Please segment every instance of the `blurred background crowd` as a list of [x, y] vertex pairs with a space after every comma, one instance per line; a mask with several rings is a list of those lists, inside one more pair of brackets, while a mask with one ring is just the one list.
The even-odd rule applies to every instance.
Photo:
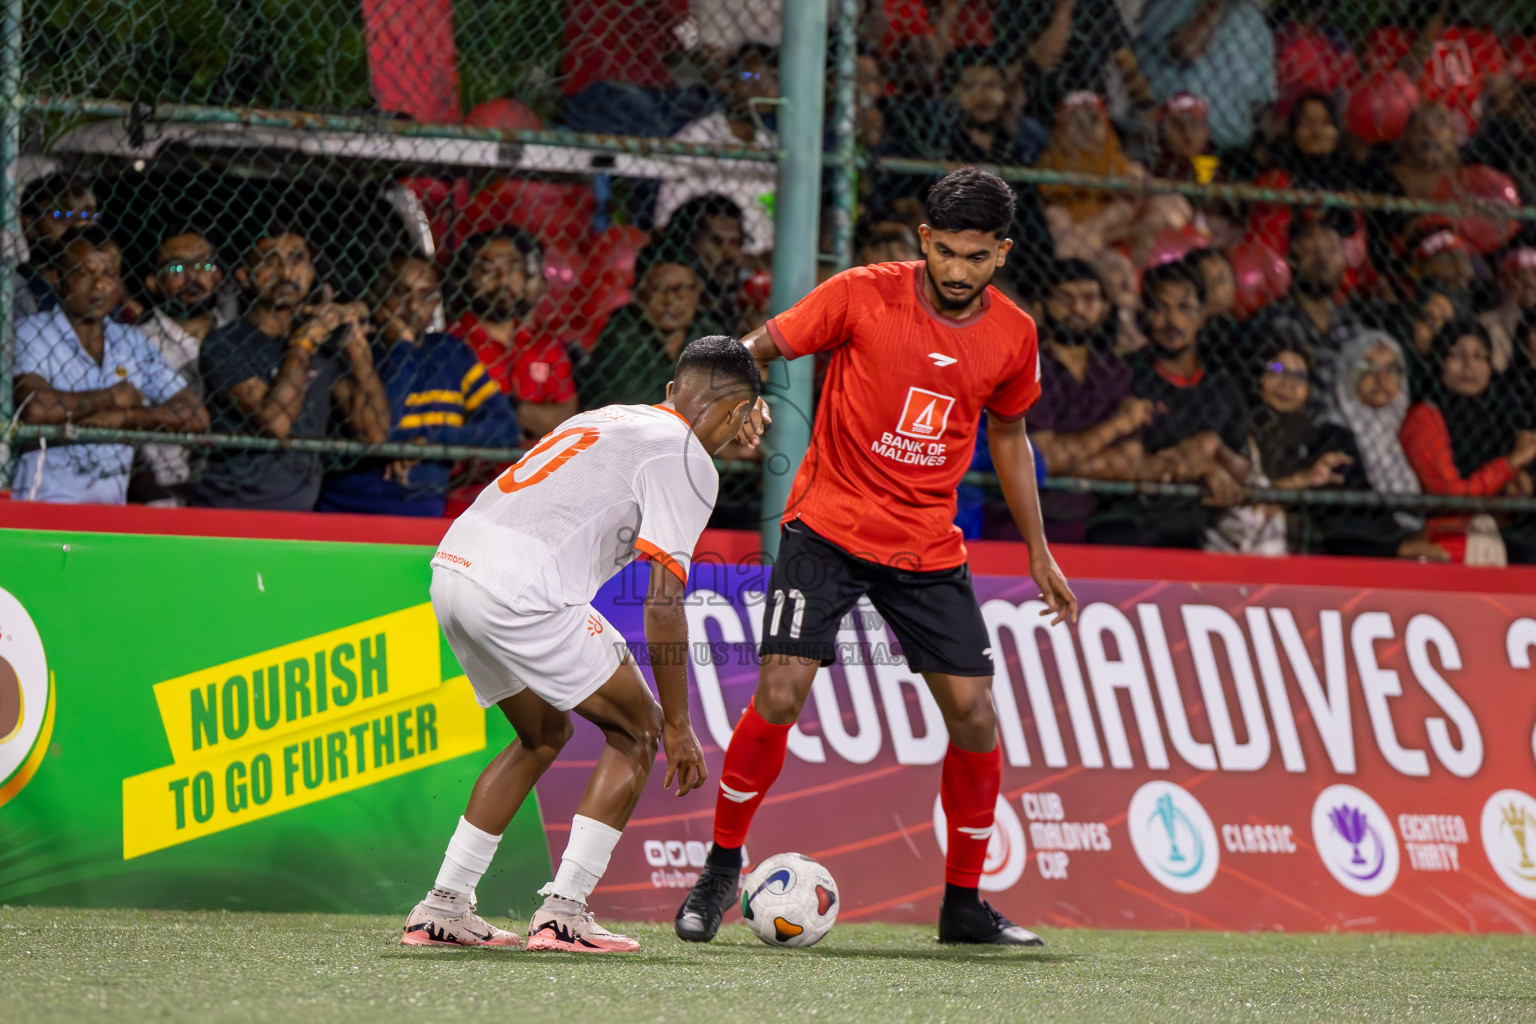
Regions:
[[[23, 122], [11, 368], [19, 423], [341, 442], [332, 451], [253, 446], [17, 441], [12, 498], [452, 516], [505, 464], [490, 458], [367, 458], [359, 443], [519, 449], [583, 407], [660, 401], [680, 346], [700, 334], [744, 334], [765, 322], [772, 282], [780, 14], [774, 2], [594, 0], [469, 4], [430, 0], [315, 4], [310, 27], [238, 21], [248, 2], [202, 17], [214, 50], [198, 49], [175, 0], [137, 0], [149, 26], [109, 35], [106, 3], [81, 2], [30, 11], [22, 83], [29, 92], [134, 101], [123, 118], [91, 117], [44, 104]], [[1493, 563], [1536, 560], [1536, 514], [1489, 503], [1485, 512], [1435, 510], [1425, 496], [1530, 497], [1536, 453], [1536, 229], [1518, 211], [1536, 195], [1536, 14], [1504, 3], [1263, 0], [868, 0], [856, 6], [852, 264], [918, 259], [924, 192], [949, 163], [1004, 167], [1020, 197], [1012, 255], [993, 283], [1040, 326], [1044, 396], [1026, 422], [1050, 477], [1127, 484], [1197, 484], [1200, 496], [1054, 489], [1044, 492], [1049, 534], [1058, 540], [1268, 553], [1321, 552]], [[261, 127], [192, 116], [190, 104], [369, 114], [382, 125], [373, 136], [331, 130], [321, 118]], [[1013, 526], [988, 487], [983, 444], [956, 519], [969, 536], [1007, 537]], [[730, 450], [719, 525], [756, 522], [752, 452]], [[836, 273], [832, 169], [825, 180], [821, 277]], [[439, 123], [518, 133], [516, 143], [407, 130]], [[558, 133], [688, 143], [660, 155]], [[1385, 503], [1305, 501], [1323, 490], [1388, 496]], [[1283, 190], [1333, 193], [1328, 203], [1298, 202]], [[827, 148], [838, 141], [829, 75]]]

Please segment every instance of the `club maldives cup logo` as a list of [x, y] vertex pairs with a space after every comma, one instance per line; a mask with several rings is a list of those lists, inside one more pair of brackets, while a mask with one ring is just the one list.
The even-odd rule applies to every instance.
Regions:
[[1526, 899], [1536, 899], [1536, 798], [1520, 790], [1506, 789], [1495, 793], [1486, 801], [1481, 818], [1481, 835], [1485, 854], [1489, 862], [1506, 886]]
[[1141, 786], [1133, 795], [1128, 810], [1127, 825], [1134, 850], [1145, 869], [1161, 884], [1172, 891], [1188, 894], [1203, 891], [1214, 878], [1219, 865], [1219, 848], [1213, 823], [1200, 802], [1183, 787], [1163, 781], [1154, 781]]
[[[988, 830], [970, 830], [977, 833], [966, 841], [987, 842], [987, 852], [978, 888], [987, 891], [1004, 891], [1016, 884], [1022, 876], [1027, 863], [1027, 847], [1022, 823], [1005, 798], [999, 796], [996, 803], [994, 826]], [[948, 833], [946, 816], [943, 810], [940, 797], [936, 796], [933, 809], [933, 827], [941, 852], [947, 855]]]
[[20, 601], [4, 589], [0, 589], [0, 806], [21, 791], [37, 771], [51, 736], [54, 710], [50, 682], [43, 645], [38, 630]]
[[1359, 895], [1376, 896], [1390, 889], [1399, 872], [1400, 856], [1396, 836], [1388, 816], [1369, 795], [1351, 785], [1335, 785], [1327, 788], [1316, 798], [1312, 814], [1313, 839], [1319, 856], [1330, 873], [1344, 887]]

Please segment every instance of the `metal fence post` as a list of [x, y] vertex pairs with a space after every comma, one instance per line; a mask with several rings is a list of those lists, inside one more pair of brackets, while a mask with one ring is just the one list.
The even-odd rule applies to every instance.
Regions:
[[836, 270], [846, 269], [852, 264], [853, 254], [852, 236], [856, 195], [855, 185], [857, 174], [855, 144], [857, 53], [857, 20], [859, 16], [859, 0], [840, 0], [834, 28], [836, 47], [833, 123], [835, 139], [833, 197], [833, 256]]
[[[780, 62], [783, 102], [778, 109], [782, 156], [775, 202], [776, 233], [771, 304], [774, 314], [789, 308], [816, 285], [827, 29], [827, 0], [786, 0]], [[769, 400], [775, 424], [764, 437], [762, 543], [765, 554], [777, 555], [778, 523], [798, 468], [810, 443], [814, 368], [812, 358], [774, 364]]]
[[11, 474], [9, 435], [13, 406], [13, 392], [11, 366], [14, 342], [14, 313], [16, 270], [21, 242], [16, 167], [20, 149], [22, 10], [23, 0], [5, 0], [0, 19], [0, 475], [0, 488], [8, 487]]

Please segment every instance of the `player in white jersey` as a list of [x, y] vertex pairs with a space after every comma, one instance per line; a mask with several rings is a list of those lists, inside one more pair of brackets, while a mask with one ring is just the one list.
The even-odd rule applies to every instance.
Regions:
[[[707, 775], [703, 754], [689, 721], [686, 660], [687, 628], [682, 600], [692, 553], [712, 511], [719, 483], [711, 456], [739, 433], [762, 387], [751, 353], [731, 338], [715, 336], [694, 340], [682, 351], [664, 403], [654, 406], [608, 406], [569, 418], [484, 491], [448, 530], [433, 559], [433, 609], [482, 706], [502, 709], [518, 739], [493, 759], [477, 780], [433, 888], [409, 916], [401, 941], [412, 945], [521, 946], [518, 935], [490, 925], [475, 913], [475, 890], [514, 814], [572, 734], [571, 711], [598, 725], [607, 739], [572, 822], [570, 839], [554, 879], [539, 892], [548, 898], [531, 920], [527, 948], [591, 952], [633, 951], [639, 943], [599, 927], [585, 907], [646, 784], [660, 740], [669, 763], [664, 786], [676, 779], [679, 797], [701, 785]], [[649, 691], [622, 637], [590, 603], [602, 584], [637, 557], [651, 560], [644, 628], [661, 705]]]

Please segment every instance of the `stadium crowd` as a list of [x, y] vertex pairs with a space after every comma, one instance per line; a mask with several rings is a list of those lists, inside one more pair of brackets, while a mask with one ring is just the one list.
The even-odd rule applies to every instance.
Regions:
[[[1035, 167], [1043, 171], [1484, 202], [1460, 216], [1226, 200], [1082, 185], [1068, 178], [1020, 185], [1014, 252], [993, 283], [1039, 324], [1043, 397], [1027, 418], [1036, 452], [1052, 477], [1200, 483], [1206, 499], [1044, 492], [1051, 539], [1267, 553], [1310, 551], [1494, 563], [1536, 561], [1536, 516], [1432, 516], [1369, 506], [1244, 504], [1244, 486], [1470, 496], [1531, 495], [1536, 447], [1536, 233], [1494, 211], [1531, 200], [1536, 181], [1536, 46], [1482, 24], [1385, 25], [1347, 39], [1313, 0], [1146, 0], [1134, 14], [1117, 0], [875, 0], [861, 21], [855, 130], [861, 154], [854, 262], [916, 260], [927, 174], [883, 169], [879, 157]], [[329, 239], [290, 211], [234, 246], [215, 223], [124, 223], [81, 175], [54, 174], [28, 186], [21, 211], [30, 257], [18, 272], [14, 396], [24, 423], [478, 446], [523, 446], [583, 407], [660, 401], [681, 345], [697, 335], [750, 332], [767, 318], [774, 181], [756, 167], [700, 158], [688, 173], [529, 216], [530, 205], [480, 201], [471, 231], [443, 232], [438, 259], [396, 249], [371, 254], [366, 294], [338, 295], [325, 274]], [[267, 448], [55, 444], [22, 451], [10, 488], [15, 499], [450, 515], [492, 475], [430, 460], [334, 461], [319, 453]], [[771, 38], [733, 38], [730, 53], [680, 34], [688, 3], [572, 0], [561, 128], [772, 148], [778, 56]], [[621, 237], [616, 273], [583, 277], [593, 295], [551, 288], [569, 268], [570, 237]], [[967, 487], [957, 519], [970, 536], [1005, 536], [1012, 525]], [[152, 256], [125, 266], [124, 234], [153, 234]], [[502, 180], [480, 194], [514, 194], [539, 184]], [[429, 208], [437, 183], [410, 182]]]

